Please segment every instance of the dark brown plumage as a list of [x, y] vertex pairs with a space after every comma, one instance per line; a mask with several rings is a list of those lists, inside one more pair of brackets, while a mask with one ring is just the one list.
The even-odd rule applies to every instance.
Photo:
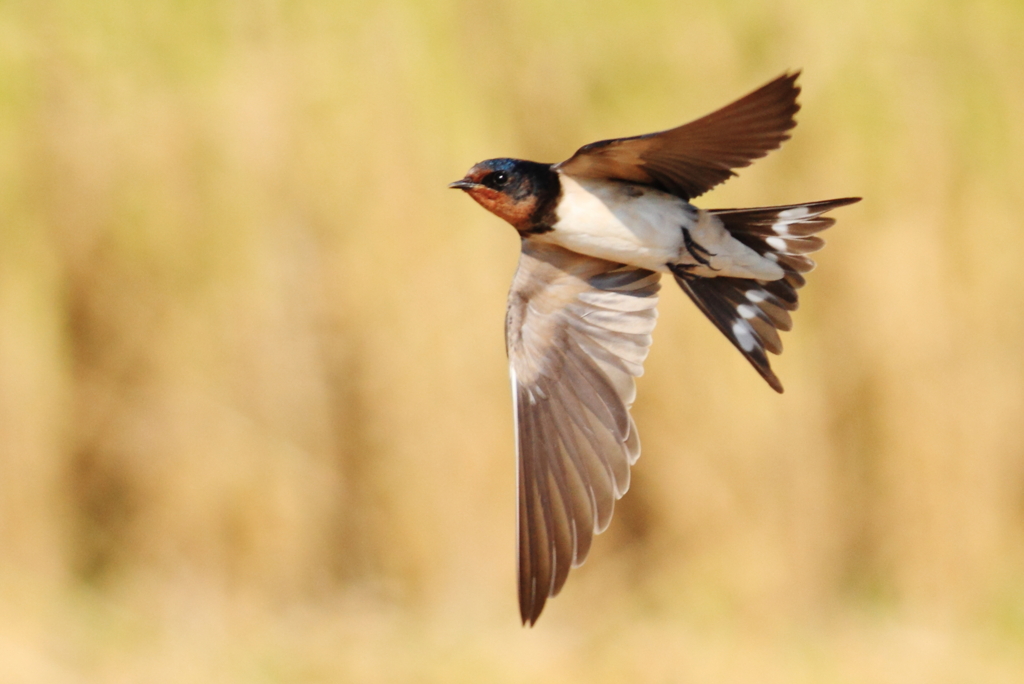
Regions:
[[583, 146], [569, 159], [555, 167], [570, 176], [612, 179], [650, 185], [687, 200], [693, 199], [735, 175], [732, 169], [745, 167], [780, 146], [789, 136], [787, 132], [797, 124], [793, 117], [800, 108], [796, 100], [800, 92], [796, 82], [800, 71], [780, 77], [727, 106], [687, 124], [657, 133], [596, 142]]

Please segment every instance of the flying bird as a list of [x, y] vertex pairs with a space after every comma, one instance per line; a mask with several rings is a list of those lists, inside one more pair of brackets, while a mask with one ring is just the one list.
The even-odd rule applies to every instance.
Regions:
[[516, 436], [518, 508], [518, 598], [523, 624], [534, 625], [548, 598], [559, 594], [570, 570], [586, 560], [594, 536], [607, 529], [616, 500], [625, 493], [641, 448], [630, 411], [655, 326], [660, 277], [667, 273], [777, 393], [784, 391], [765, 352], [782, 353], [779, 331], [790, 331], [804, 276], [815, 264], [807, 255], [825, 244], [817, 234], [835, 223], [823, 214], [861, 198], [847, 198], [750, 209], [700, 209], [690, 202], [781, 145], [796, 123], [799, 72], [783, 75], [729, 105], [689, 123], [657, 133], [590, 143], [561, 163], [549, 164], [506, 158], [481, 161], [448, 187], [461, 189], [482, 206], [514, 226], [521, 238], [521, 256], [508, 299], [506, 338], [512, 385]]

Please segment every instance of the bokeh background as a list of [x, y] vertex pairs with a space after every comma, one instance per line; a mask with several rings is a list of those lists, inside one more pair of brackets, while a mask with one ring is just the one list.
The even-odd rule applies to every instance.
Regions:
[[[658, 2], [215, 0], [6, 0], [0, 4], [0, 682], [694, 682], [1024, 682], [1024, 230], [1024, 5], [1015, 0], [822, 0]], [[513, 230], [446, 185], [479, 159], [506, 155], [556, 162], [591, 140], [663, 129], [709, 112], [785, 71], [803, 67], [803, 108], [793, 141], [699, 201], [705, 207], [774, 204], [861, 194], [863, 203], [840, 210], [776, 368], [788, 390], [777, 397], [669, 281], [635, 412], [645, 450], [612, 525], [532, 631], [519, 627], [514, 588], [514, 460], [502, 317], [519, 246]]]

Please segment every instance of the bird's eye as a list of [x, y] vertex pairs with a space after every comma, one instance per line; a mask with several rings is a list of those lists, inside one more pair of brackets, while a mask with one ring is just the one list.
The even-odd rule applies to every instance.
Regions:
[[487, 178], [487, 185], [488, 185], [494, 188], [499, 188], [505, 185], [509, 180], [509, 175], [503, 171], [498, 171], [490, 174]]

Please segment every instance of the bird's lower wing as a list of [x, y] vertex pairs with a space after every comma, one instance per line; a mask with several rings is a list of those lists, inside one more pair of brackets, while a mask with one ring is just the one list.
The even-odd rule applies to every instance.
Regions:
[[635, 396], [634, 378], [641, 375], [655, 323], [659, 274], [588, 257], [550, 245], [536, 245], [526, 240], [510, 294], [506, 330], [511, 372], [517, 440], [518, 493], [519, 599], [523, 623], [534, 624], [548, 597], [558, 594], [571, 568], [584, 562], [594, 536], [609, 524], [615, 500], [624, 494], [629, 484], [629, 468], [639, 455], [639, 439], [629, 411]]

